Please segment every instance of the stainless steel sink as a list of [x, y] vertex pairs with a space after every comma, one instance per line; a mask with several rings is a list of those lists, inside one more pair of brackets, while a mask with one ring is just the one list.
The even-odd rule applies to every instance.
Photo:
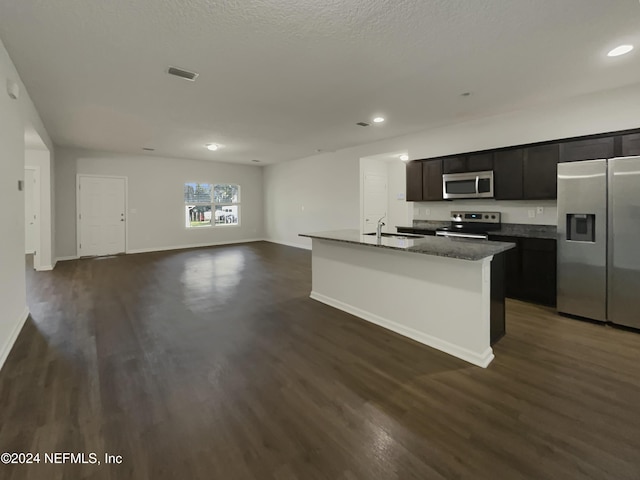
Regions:
[[[382, 233], [381, 236], [384, 237], [389, 237], [402, 239], [423, 238], [425, 237], [423, 235], [419, 235], [402, 233]], [[363, 235], [372, 236], [376, 236], [376, 232], [372, 232], [370, 233], [366, 233]]]

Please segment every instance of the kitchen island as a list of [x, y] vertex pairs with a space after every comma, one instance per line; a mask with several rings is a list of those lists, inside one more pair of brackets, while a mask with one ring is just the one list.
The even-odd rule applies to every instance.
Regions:
[[487, 367], [494, 357], [491, 345], [504, 334], [504, 252], [516, 246], [511, 243], [437, 237], [381, 237], [361, 234], [357, 229], [299, 234], [312, 239], [312, 298], [479, 366]]

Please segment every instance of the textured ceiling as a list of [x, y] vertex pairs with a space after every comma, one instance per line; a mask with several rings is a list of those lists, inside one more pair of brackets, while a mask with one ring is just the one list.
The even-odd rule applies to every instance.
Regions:
[[[56, 144], [122, 152], [140, 152], [143, 146], [155, 147], [158, 155], [249, 163], [254, 159], [272, 163], [312, 155], [317, 149], [332, 150], [473, 118], [525, 107], [538, 103], [640, 82], [640, 64], [637, 51], [612, 60], [604, 54], [619, 43], [634, 43], [640, 48], [640, 3], [636, 0], [168, 0], [9, 0], [0, 2], [0, 34]], [[201, 73], [195, 84], [164, 74], [169, 64]], [[366, 128], [355, 126], [356, 121], [368, 120], [380, 113], [389, 121]], [[214, 142], [225, 146], [215, 153], [204, 150], [204, 144]]]

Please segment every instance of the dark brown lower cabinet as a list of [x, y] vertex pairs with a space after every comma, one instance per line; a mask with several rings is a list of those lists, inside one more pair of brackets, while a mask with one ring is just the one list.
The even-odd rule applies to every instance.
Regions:
[[506, 282], [505, 289], [507, 297], [550, 306], [556, 306], [556, 241], [551, 239], [542, 239], [499, 236], [491, 235], [490, 240], [515, 243], [517, 248], [505, 252], [506, 272]]
[[523, 291], [524, 298], [537, 303], [552, 306], [556, 305], [556, 240], [524, 238], [522, 241], [522, 269]]

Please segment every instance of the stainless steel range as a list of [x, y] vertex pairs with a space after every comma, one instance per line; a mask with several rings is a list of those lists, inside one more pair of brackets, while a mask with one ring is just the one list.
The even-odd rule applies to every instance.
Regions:
[[451, 211], [451, 223], [449, 227], [440, 228], [436, 230], [436, 236], [466, 238], [487, 240], [490, 231], [499, 230], [501, 227], [501, 216], [500, 212], [471, 212]]

